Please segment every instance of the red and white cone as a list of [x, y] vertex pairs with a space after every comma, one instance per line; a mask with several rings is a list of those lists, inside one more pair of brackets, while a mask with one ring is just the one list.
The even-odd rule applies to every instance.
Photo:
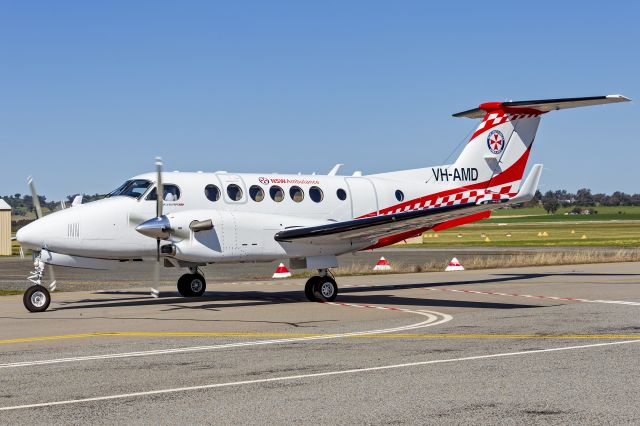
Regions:
[[291, 277], [291, 273], [289, 271], [285, 266], [284, 263], [280, 263], [272, 277], [273, 278], [286, 278]]
[[465, 269], [464, 268], [460, 263], [458, 259], [454, 257], [449, 263], [450, 264], [446, 267], [445, 271], [462, 271]]
[[392, 269], [391, 266], [387, 260], [383, 257], [381, 257], [379, 261], [376, 264], [373, 269], [375, 271], [388, 271]]

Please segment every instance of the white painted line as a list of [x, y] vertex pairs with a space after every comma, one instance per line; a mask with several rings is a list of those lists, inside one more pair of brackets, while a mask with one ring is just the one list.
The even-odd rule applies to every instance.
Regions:
[[[289, 343], [293, 343], [317, 340], [333, 339], [363, 335], [389, 333], [416, 329], [438, 325], [450, 321], [453, 317], [450, 315], [433, 311], [412, 311], [404, 309], [400, 311], [427, 317], [427, 320], [418, 323], [392, 328], [315, 336], [253, 341], [204, 346], [163, 349], [144, 351], [73, 357], [8, 363], [0, 364], [0, 368], [14, 368], [55, 364], [86, 361], [149, 356], [208, 351], [241, 347], [258, 346]], [[340, 306], [339, 304], [329, 303], [325, 303], [331, 305]], [[365, 307], [363, 306], [353, 305], [359, 307]]]
[[176, 393], [182, 392], [264, 383], [287, 381], [332, 376], [405, 368], [429, 365], [505, 357], [554, 352], [601, 347], [636, 343], [640, 341], [633, 340], [564, 347], [534, 350], [463, 357], [458, 358], [434, 360], [362, 368], [332, 371], [279, 377], [211, 384], [146, 391], [87, 398], [66, 400], [4, 407], [0, 407], [0, 411], [4, 411], [65, 405], [140, 397], [152, 395]]
[[546, 296], [522, 294], [518, 294], [495, 292], [488, 291], [468, 290], [444, 288], [424, 288], [424, 290], [433, 291], [440, 291], [462, 293], [482, 295], [517, 297], [541, 299], [547, 299], [564, 301], [588, 303], [623, 304], [621, 305], [640, 306], [640, 302], [607, 300], [593, 300], [578, 298], [565, 298], [553, 296]]

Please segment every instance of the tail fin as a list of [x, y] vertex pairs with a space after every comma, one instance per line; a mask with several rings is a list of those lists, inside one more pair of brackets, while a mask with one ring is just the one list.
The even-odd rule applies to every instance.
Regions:
[[505, 102], [492, 102], [482, 104], [477, 108], [454, 114], [453, 117], [484, 118], [452, 167], [454, 171], [471, 176], [477, 182], [487, 182], [486, 190], [500, 194], [516, 195], [519, 187], [540, 120], [541, 115], [553, 110], [628, 101], [629, 99], [621, 95], [611, 95], [594, 97]]

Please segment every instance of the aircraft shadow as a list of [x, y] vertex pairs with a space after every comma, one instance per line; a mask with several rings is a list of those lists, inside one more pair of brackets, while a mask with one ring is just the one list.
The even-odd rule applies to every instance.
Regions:
[[[281, 291], [267, 292], [251, 291], [227, 292], [209, 291], [203, 297], [183, 298], [176, 292], [163, 292], [159, 298], [150, 298], [149, 293], [135, 290], [100, 291], [100, 294], [123, 295], [119, 298], [99, 299], [86, 298], [81, 300], [60, 302], [62, 306], [58, 306], [54, 310], [59, 311], [81, 309], [138, 306], [167, 306], [166, 311], [183, 309], [210, 310], [214, 311], [238, 307], [261, 306], [307, 302], [301, 291]], [[565, 277], [640, 276], [640, 274], [626, 273], [589, 273], [572, 272], [564, 273], [495, 274], [489, 278], [477, 280], [461, 280], [421, 283], [364, 286], [341, 288], [337, 301], [349, 303], [425, 307], [451, 307], [497, 309], [517, 309], [547, 307], [551, 305], [545, 305], [440, 299], [416, 297], [408, 297], [384, 293], [390, 290], [399, 290], [474, 284], [492, 284], [543, 278], [554, 276]]]

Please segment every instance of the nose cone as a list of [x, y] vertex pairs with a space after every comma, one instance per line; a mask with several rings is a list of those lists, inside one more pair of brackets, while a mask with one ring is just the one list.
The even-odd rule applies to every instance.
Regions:
[[19, 229], [16, 234], [16, 238], [22, 247], [30, 249], [41, 249], [43, 245], [43, 242], [41, 225], [38, 220], [37, 220]]
[[145, 221], [136, 227], [136, 231], [146, 236], [157, 239], [166, 239], [171, 235], [172, 231], [169, 220], [165, 215]]

